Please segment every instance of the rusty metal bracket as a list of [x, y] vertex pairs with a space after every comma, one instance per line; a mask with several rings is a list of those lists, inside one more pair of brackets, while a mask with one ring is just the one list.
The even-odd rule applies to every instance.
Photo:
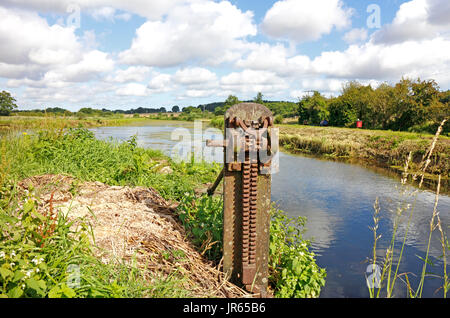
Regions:
[[207, 141], [207, 146], [224, 147], [224, 168], [214, 184], [208, 190], [208, 194], [212, 194], [222, 179], [224, 190], [224, 232], [223, 236], [224, 252], [223, 270], [230, 275], [232, 281], [243, 286], [249, 291], [264, 297], [267, 296], [270, 216], [270, 187], [271, 179], [270, 175], [271, 159], [262, 160], [261, 151], [271, 154], [270, 129], [273, 125], [273, 115], [267, 108], [262, 105], [254, 103], [241, 103], [231, 107], [225, 114], [224, 141]]

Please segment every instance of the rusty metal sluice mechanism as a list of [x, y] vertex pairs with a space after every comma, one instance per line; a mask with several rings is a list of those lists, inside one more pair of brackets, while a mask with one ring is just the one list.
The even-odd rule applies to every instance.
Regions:
[[218, 147], [224, 147], [224, 168], [215, 182], [207, 191], [211, 196], [223, 178], [224, 223], [223, 236], [223, 271], [229, 275], [231, 281], [245, 287], [248, 291], [263, 297], [267, 297], [270, 224], [271, 182], [272, 159], [277, 151], [278, 135], [272, 130], [273, 124], [273, 115], [265, 106], [254, 103], [241, 103], [231, 107], [225, 114], [224, 141], [207, 140], [207, 146]]

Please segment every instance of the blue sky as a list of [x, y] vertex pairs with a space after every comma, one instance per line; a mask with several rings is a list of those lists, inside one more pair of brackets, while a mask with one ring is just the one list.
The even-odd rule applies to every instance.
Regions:
[[125, 109], [139, 107], [170, 108], [174, 105], [187, 106], [225, 100], [229, 93], [238, 96], [241, 100], [250, 99], [261, 91], [266, 99], [295, 101], [311, 90], [317, 90], [328, 96], [338, 95], [345, 82], [356, 80], [374, 87], [384, 82], [392, 84], [404, 77], [436, 80], [442, 89], [450, 89], [450, 4], [448, 0], [372, 1], [342, 0], [266, 0], [254, 1], [236, 0], [224, 1], [202, 0], [89, 0], [3, 0], [0, 6], [0, 41], [4, 47], [0, 52], [0, 89], [9, 91], [15, 96], [20, 110], [60, 106], [74, 111], [82, 107]]

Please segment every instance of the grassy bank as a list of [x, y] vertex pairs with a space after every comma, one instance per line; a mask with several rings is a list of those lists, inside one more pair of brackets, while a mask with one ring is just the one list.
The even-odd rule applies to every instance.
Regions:
[[59, 129], [81, 127], [87, 128], [105, 126], [116, 126], [139, 125], [143, 125], [149, 122], [153, 122], [158, 119], [143, 117], [125, 117], [121, 115], [105, 117], [86, 117], [82, 118], [76, 117], [40, 116], [10, 116], [8, 117], [0, 116], [0, 132], [2, 131], [6, 132], [12, 130], [37, 129]]
[[[279, 125], [280, 133], [280, 145], [286, 150], [293, 153], [302, 153], [314, 155], [330, 159], [337, 159], [361, 161], [368, 162], [385, 168], [401, 169], [410, 152], [412, 153], [411, 170], [417, 169], [434, 136], [430, 134], [424, 134], [378, 130], [371, 130], [344, 128], [294, 125]], [[427, 177], [432, 179], [441, 173], [442, 179], [442, 184], [448, 183], [450, 170], [450, 137], [440, 136], [429, 165]]]
[[[2, 296], [17, 297], [24, 296], [35, 297], [188, 297], [190, 293], [183, 284], [185, 278], [176, 268], [162, 276], [157, 274], [151, 279], [142, 274], [142, 269], [125, 264], [105, 264], [94, 259], [87, 237], [91, 234], [88, 225], [72, 232], [69, 220], [57, 213], [40, 214], [35, 207], [39, 205], [39, 199], [32, 193], [22, 193], [17, 186], [20, 180], [36, 175], [49, 174], [68, 175], [80, 181], [97, 181], [114, 186], [141, 186], [154, 188], [166, 199], [178, 205], [176, 214], [188, 233], [189, 238], [209, 260], [218, 265], [222, 248], [221, 198], [195, 194], [216, 178], [221, 166], [203, 163], [176, 163], [159, 152], [137, 147], [134, 136], [124, 143], [108, 142], [95, 139], [92, 133], [84, 129], [52, 130], [43, 130], [35, 134], [7, 134], [1, 138], [0, 187], [1, 245], [6, 254], [0, 256], [0, 288]], [[316, 265], [313, 253], [308, 250], [309, 242], [302, 239], [303, 219], [291, 220], [280, 211], [273, 209], [270, 249], [270, 283], [276, 297], [317, 297], [324, 283], [325, 271]], [[69, 265], [73, 263], [80, 264], [80, 259], [92, 262], [93, 266], [84, 266], [81, 274], [84, 284], [79, 288], [71, 288], [66, 285]]]

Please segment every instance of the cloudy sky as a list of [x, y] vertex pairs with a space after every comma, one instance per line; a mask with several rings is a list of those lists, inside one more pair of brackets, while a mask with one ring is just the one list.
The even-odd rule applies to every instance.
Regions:
[[251, 99], [260, 91], [266, 99], [295, 101], [308, 90], [318, 90], [327, 95], [337, 95], [345, 81], [356, 80], [375, 86], [382, 82], [395, 83], [404, 76], [425, 79], [434, 78], [442, 89], [450, 89], [450, 1], [446, 0], [363, 0], [234, 0], [224, 1], [202, 0], [0, 0], [0, 90], [8, 90], [15, 96], [20, 109], [31, 109], [57, 106], [76, 111], [81, 107], [124, 109], [139, 107], [170, 108], [174, 105], [189, 106], [224, 100], [231, 93], [243, 100]]

